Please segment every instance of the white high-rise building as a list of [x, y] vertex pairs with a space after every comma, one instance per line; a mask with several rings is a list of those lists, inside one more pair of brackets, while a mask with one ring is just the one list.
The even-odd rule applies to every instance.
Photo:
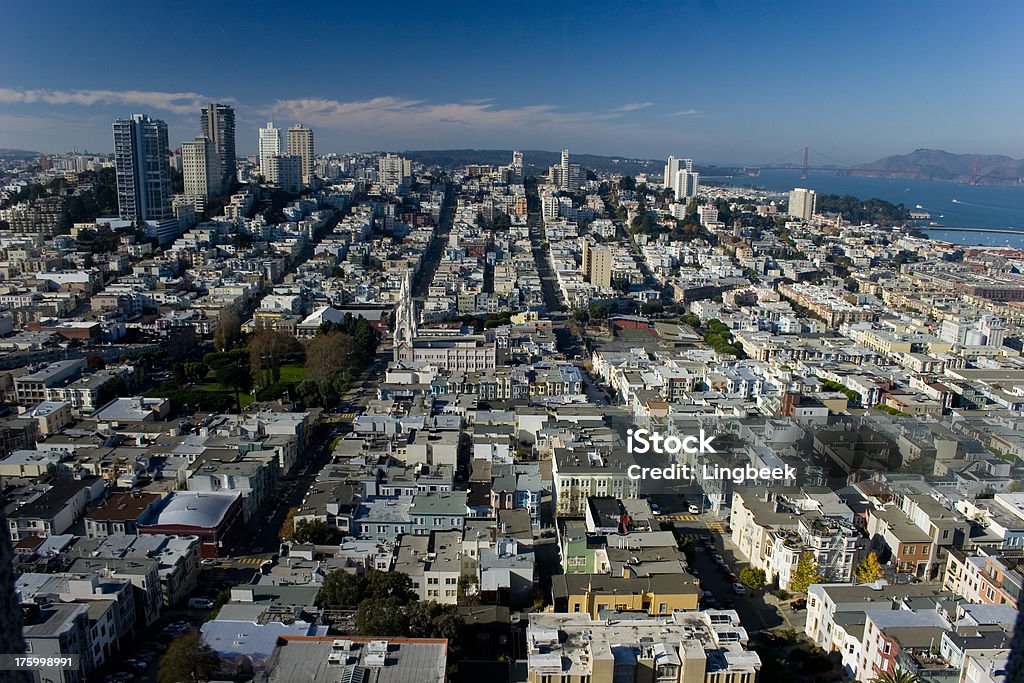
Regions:
[[508, 175], [508, 180], [509, 184], [518, 185], [522, 184], [524, 179], [523, 153], [517, 150], [513, 152], [512, 158], [512, 162], [509, 168]]
[[411, 162], [397, 155], [389, 153], [379, 159], [378, 166], [380, 184], [392, 192], [396, 191], [400, 187], [408, 187], [411, 182]]
[[302, 186], [302, 158], [295, 155], [274, 155], [267, 159], [267, 168], [264, 179], [269, 183], [275, 185], [288, 192], [296, 193], [300, 191]]
[[816, 193], [812, 190], [801, 188], [794, 188], [789, 195], [789, 200], [788, 215], [804, 220], [809, 220], [813, 217], [816, 207]]
[[[690, 199], [697, 195], [699, 184], [699, 173], [692, 172], [692, 161], [688, 160], [683, 160], [684, 166], [676, 173], [675, 182], [673, 186], [674, 193], [677, 200]], [[686, 162], [689, 162], [689, 169], [685, 168]]]
[[191, 141], [183, 142], [181, 146], [182, 160], [182, 167], [185, 195], [208, 198], [220, 192], [222, 184], [222, 175], [217, 148], [209, 138], [200, 136]]
[[669, 188], [673, 187], [674, 180], [680, 168], [680, 162], [681, 160], [673, 156], [669, 156], [665, 167], [663, 179], [663, 185], [665, 188]]
[[259, 129], [259, 148], [260, 170], [265, 179], [269, 179], [268, 173], [269, 167], [269, 159], [282, 153], [281, 129], [275, 128], [273, 122], [268, 122], [266, 127]]
[[287, 136], [288, 154], [301, 157], [302, 183], [309, 185], [313, 176], [315, 158], [314, 151], [314, 135], [312, 130], [299, 124], [288, 129]]
[[564, 148], [561, 153], [560, 164], [549, 167], [549, 180], [551, 184], [562, 190], [576, 190], [581, 186], [582, 170], [578, 164], [571, 164], [569, 150]]

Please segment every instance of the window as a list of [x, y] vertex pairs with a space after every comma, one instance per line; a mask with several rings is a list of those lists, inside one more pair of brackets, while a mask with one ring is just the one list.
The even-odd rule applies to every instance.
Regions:
[[574, 603], [573, 608], [573, 612], [578, 614], [581, 610], [581, 604], [579, 603]]

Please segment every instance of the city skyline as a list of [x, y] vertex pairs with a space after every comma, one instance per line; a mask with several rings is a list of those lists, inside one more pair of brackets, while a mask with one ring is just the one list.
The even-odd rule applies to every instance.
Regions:
[[109, 122], [139, 112], [167, 121], [172, 147], [200, 134], [199, 111], [210, 101], [231, 105], [237, 113], [237, 153], [256, 154], [258, 127], [273, 119], [286, 128], [298, 122], [315, 130], [321, 152], [461, 148], [576, 150], [588, 153], [655, 159], [675, 153], [721, 163], [771, 163], [806, 145], [853, 164], [926, 146], [964, 153], [1024, 155], [1014, 129], [1024, 97], [1001, 84], [1012, 81], [1017, 50], [1012, 32], [1022, 11], [1014, 7], [984, 7], [965, 16], [944, 4], [907, 3], [898, 7], [811, 7], [708, 2], [683, 5], [653, 4], [638, 8], [525, 6], [515, 16], [476, 6], [458, 6], [436, 13], [415, 5], [402, 6], [385, 16], [360, 7], [318, 13], [317, 22], [302, 22], [302, 49], [257, 59], [245, 45], [271, 45], [273, 36], [298, 27], [302, 12], [269, 4], [247, 12], [195, 6], [192, 30], [164, 46], [167, 56], [109, 68], [124, 50], [147, 50], [164, 39], [153, 27], [166, 25], [168, 9], [140, 7], [124, 15], [123, 42], [49, 43], [46, 51], [35, 52], [45, 35], [104, 35], [108, 19], [91, 9], [70, 6], [57, 14], [26, 6], [8, 8], [8, 26], [18, 28], [0, 47], [0, 58], [11, 67], [0, 83], [0, 145], [55, 153], [76, 148], [110, 152]]

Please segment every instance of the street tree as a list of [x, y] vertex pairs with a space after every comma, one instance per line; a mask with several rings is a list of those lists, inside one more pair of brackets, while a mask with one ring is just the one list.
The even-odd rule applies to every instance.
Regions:
[[855, 569], [855, 577], [858, 583], [872, 583], [882, 577], [882, 569], [875, 551], [871, 551], [867, 556]]
[[739, 578], [739, 582], [746, 587], [752, 590], [757, 591], [762, 590], [766, 583], [766, 574], [763, 569], [747, 566], [740, 571]]
[[803, 551], [798, 560], [797, 566], [792, 576], [790, 584], [790, 591], [797, 593], [806, 593], [809, 586], [821, 582], [822, 577], [818, 563], [811, 552]]

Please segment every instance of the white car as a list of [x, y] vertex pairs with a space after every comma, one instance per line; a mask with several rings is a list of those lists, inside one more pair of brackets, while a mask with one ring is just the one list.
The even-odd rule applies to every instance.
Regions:
[[206, 558], [201, 561], [201, 565], [204, 567], [212, 567], [218, 564], [217, 560], [210, 558]]
[[739, 583], [735, 583], [731, 585], [733, 590], [737, 595], [745, 595], [746, 591], [745, 587]]
[[700, 509], [697, 505], [693, 504], [689, 504], [688, 506], [688, 510], [689, 514], [700, 514]]

